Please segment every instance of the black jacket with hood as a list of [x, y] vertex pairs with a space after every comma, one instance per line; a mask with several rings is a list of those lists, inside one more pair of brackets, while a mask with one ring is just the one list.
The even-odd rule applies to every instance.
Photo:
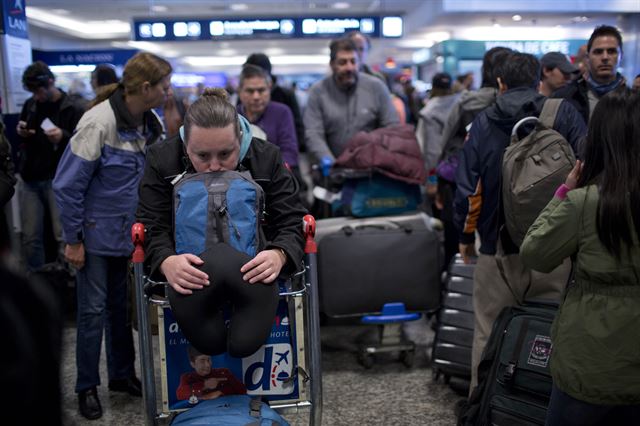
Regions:
[[[291, 172], [285, 167], [277, 146], [257, 138], [253, 138], [246, 154], [240, 163], [237, 170], [248, 170], [254, 179], [263, 189], [265, 193], [266, 210], [263, 227], [266, 238], [266, 248], [281, 248], [287, 253], [287, 262], [282, 272], [286, 274], [294, 272], [300, 268], [303, 255], [302, 219], [306, 212], [297, 193], [298, 186]], [[145, 243], [146, 255], [145, 261], [151, 268], [152, 273], [159, 271], [160, 264], [168, 257], [176, 254], [173, 227], [173, 189], [172, 180], [182, 172], [195, 173], [193, 166], [187, 157], [181, 137], [177, 135], [168, 140], [152, 145], [147, 152], [145, 168], [139, 189], [139, 203], [136, 215], [138, 220], [144, 224], [146, 229]]]

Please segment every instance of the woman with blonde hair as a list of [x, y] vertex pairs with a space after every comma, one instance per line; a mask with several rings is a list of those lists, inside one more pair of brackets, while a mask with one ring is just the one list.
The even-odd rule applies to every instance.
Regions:
[[170, 80], [172, 69], [167, 61], [153, 54], [142, 52], [135, 55], [126, 63], [121, 81], [104, 87], [78, 124], [58, 166], [53, 186], [61, 217], [66, 260], [77, 269], [77, 298], [78, 302], [76, 355], [77, 373], [76, 391], [78, 395], [80, 414], [91, 420], [101, 417], [102, 411], [96, 388], [100, 383], [99, 363], [103, 329], [106, 330], [106, 346], [109, 389], [141, 397], [141, 385], [135, 375], [133, 339], [127, 306], [127, 262], [133, 248], [130, 237], [130, 230], [135, 218], [135, 210], [138, 200], [138, 187], [144, 166], [147, 147], [160, 139], [163, 127], [151, 109], [162, 105], [171, 89]]

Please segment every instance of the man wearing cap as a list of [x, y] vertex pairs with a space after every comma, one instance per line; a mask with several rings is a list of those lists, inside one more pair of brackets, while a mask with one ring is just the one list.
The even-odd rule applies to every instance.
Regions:
[[52, 181], [60, 158], [84, 110], [81, 105], [76, 104], [61, 90], [55, 86], [55, 77], [45, 62], [37, 61], [27, 67], [22, 76], [22, 82], [25, 89], [34, 95], [26, 101], [22, 109], [16, 131], [20, 138], [19, 167], [20, 175], [24, 183], [21, 188], [20, 197], [24, 254], [26, 258], [26, 266], [29, 271], [35, 271], [45, 263], [44, 240], [44, 213], [47, 208], [50, 213], [55, 238], [61, 244], [62, 240], [60, 220], [52, 189]]
[[557, 90], [565, 86], [568, 82], [572, 80], [573, 76], [579, 72], [579, 69], [571, 64], [568, 60], [565, 55], [559, 52], [548, 52], [540, 59], [541, 67], [541, 77], [539, 93], [545, 96], [549, 97]]
[[602, 25], [595, 28], [587, 44], [586, 74], [576, 80], [569, 83], [552, 94], [553, 98], [563, 98], [569, 101], [581, 114], [587, 123], [599, 99], [606, 94], [625, 84], [625, 78], [617, 71], [622, 55], [622, 37], [619, 31], [613, 26]]

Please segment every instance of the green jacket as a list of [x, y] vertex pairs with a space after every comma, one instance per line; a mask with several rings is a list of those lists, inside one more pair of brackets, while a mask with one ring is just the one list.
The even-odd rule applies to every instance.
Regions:
[[530, 228], [520, 250], [520, 255], [525, 265], [540, 272], [549, 272], [571, 255], [576, 255], [575, 270], [575, 284], [569, 288], [552, 327], [553, 352], [550, 366], [554, 382], [561, 390], [579, 400], [600, 405], [621, 405], [640, 404], [640, 245], [634, 230], [633, 237], [634, 245], [629, 256], [618, 262], [602, 245], [596, 232], [596, 215], [599, 196], [595, 185], [570, 191], [565, 200], [553, 198]]

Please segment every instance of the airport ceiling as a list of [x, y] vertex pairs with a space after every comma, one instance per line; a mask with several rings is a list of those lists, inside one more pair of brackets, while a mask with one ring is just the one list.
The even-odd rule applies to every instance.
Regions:
[[[553, 39], [553, 31], [561, 31], [560, 38], [586, 38], [596, 24], [615, 24], [620, 16], [604, 13], [585, 14], [569, 13], [540, 14], [523, 13], [520, 20], [513, 19], [518, 11], [495, 13], [443, 13], [441, 0], [301, 0], [279, 1], [245, 0], [82, 0], [25, 0], [33, 47], [45, 50], [115, 48], [141, 48], [170, 58], [179, 67], [190, 68], [184, 58], [213, 57], [218, 59], [228, 57], [228, 61], [220, 66], [235, 66], [238, 58], [245, 57], [252, 52], [261, 51], [271, 56], [293, 56], [304, 57], [328, 55], [328, 41], [323, 39], [206, 41], [138, 43], [132, 41], [130, 26], [134, 18], [150, 18], [162, 19], [185, 18], [303, 16], [402, 16], [404, 20], [404, 36], [399, 39], [374, 39], [369, 62], [380, 63], [389, 57], [402, 61], [410, 61], [413, 52], [447, 38], [464, 38], [483, 37], [479, 34], [484, 31], [486, 39], [510, 39], [501, 33], [508, 29], [519, 35], [531, 33], [530, 40], [543, 36]], [[466, 34], [474, 28], [478, 34]]]

